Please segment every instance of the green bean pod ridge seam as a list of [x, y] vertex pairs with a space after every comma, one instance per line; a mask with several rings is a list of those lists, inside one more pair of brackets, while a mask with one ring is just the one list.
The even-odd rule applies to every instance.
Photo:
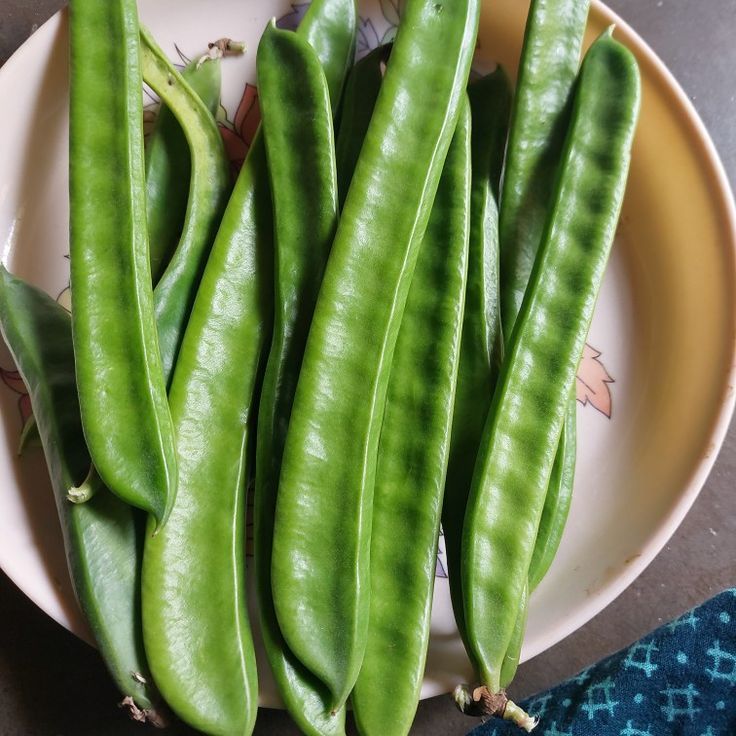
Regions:
[[275, 608], [284, 638], [295, 655], [330, 688], [333, 709], [344, 705], [356, 679], [364, 653], [369, 607], [369, 561], [372, 498], [378, 443], [390, 363], [415, 261], [464, 93], [478, 25], [479, 1], [471, 0], [440, 4], [434, 0], [408, 0], [373, 116], [339, 224], [314, 315], [295, 396], [283, 458], [274, 532], [272, 583]]

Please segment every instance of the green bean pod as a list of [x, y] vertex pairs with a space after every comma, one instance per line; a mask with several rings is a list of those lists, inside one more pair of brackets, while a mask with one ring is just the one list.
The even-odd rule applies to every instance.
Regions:
[[245, 584], [245, 502], [249, 439], [253, 420], [258, 367], [270, 320], [269, 295], [261, 272], [268, 269], [271, 245], [270, 202], [263, 146], [253, 145], [240, 173], [204, 271], [178, 357], [169, 397], [176, 434], [179, 465], [179, 492], [168, 523], [157, 535], [146, 536], [142, 581], [142, 603], [145, 650], [156, 682], [168, 704], [186, 723], [208, 734], [246, 734], [252, 731], [257, 711], [257, 678], [253, 644], [247, 614]]
[[134, 0], [71, 0], [69, 20], [70, 44], [70, 229], [72, 317], [79, 397], [85, 436], [92, 459], [106, 485], [122, 499], [151, 513], [159, 526], [165, 522], [176, 494], [176, 451], [159, 350], [154, 311], [147, 238], [138, 16]]
[[70, 504], [66, 498], [67, 490], [87, 472], [89, 460], [83, 434], [77, 394], [70, 315], [48, 295], [12, 276], [0, 265], [0, 328], [29, 392], [50, 475], [63, 535], [68, 567], [76, 596], [104, 660], [131, 713], [139, 718], [161, 725], [164, 717], [156, 710], [160, 701], [153, 687], [144, 655], [138, 605], [139, 601], [141, 528], [134, 510], [110, 493], [101, 493], [83, 505]]
[[147, 30], [141, 27], [141, 54], [144, 79], [161, 98], [177, 119], [186, 137], [191, 153], [190, 189], [186, 214], [181, 238], [174, 254], [154, 291], [155, 313], [164, 375], [170, 378], [203, 270], [226, 204], [230, 189], [230, 172], [223, 141], [213, 117], [203, 102], [168, 60]]
[[499, 693], [502, 662], [507, 653], [527, 581], [536, 534], [569, 399], [613, 238], [623, 197], [639, 105], [640, 86], [637, 64], [632, 54], [612, 38], [610, 29], [592, 46], [583, 63], [553, 199], [541, 247], [507, 353], [484, 432], [481, 454], [477, 461], [463, 530], [462, 549], [462, 583], [467, 637], [483, 685], [491, 693]]
[[448, 565], [449, 583], [455, 618], [462, 638], [465, 632], [460, 573], [462, 529], [475, 459], [479, 450], [484, 423], [490, 406], [502, 353], [498, 289], [498, 198], [511, 99], [511, 91], [507, 75], [499, 69], [470, 85], [468, 90], [472, 121], [472, 155], [471, 212], [468, 273], [460, 357], [445, 494], [442, 515], [443, 537]]
[[[503, 328], [506, 341], [510, 339], [543, 234], [569, 119], [590, 0], [533, 0], [529, 11], [512, 114], [500, 215], [500, 254], [501, 288], [500, 298]], [[556, 524], [541, 524], [537, 541], [539, 563], [531, 569], [535, 579], [541, 580], [557, 550], [571, 500], [575, 463], [575, 435], [576, 407], [574, 396], [568, 411], [569, 426], [564, 431], [565, 446], [559, 449], [547, 494], [545, 517]]]
[[[163, 355], [165, 382], [169, 384], [173, 370], [173, 360], [185, 326], [184, 321], [172, 322], [170, 311], [161, 305], [179, 298], [175, 308], [180, 311], [186, 303], [186, 291], [191, 290], [193, 284], [186, 282], [198, 268], [196, 260], [206, 254], [213, 236], [212, 229], [229, 188], [227, 166], [221, 138], [211, 115], [193, 100], [194, 89], [180, 88], [178, 74], [157, 48], [149, 34], [142, 30], [144, 77], [160, 92], [163, 74], [167, 80], [162, 93], [171, 106], [162, 108], [163, 119], [155, 133], [148, 153], [146, 186], [149, 235], [154, 227], [158, 235], [171, 226], [178, 210], [179, 189], [183, 186], [195, 199], [202, 198], [189, 207], [180, 246], [176, 253], [172, 267], [176, 277], [167, 276], [168, 282], [153, 291], [157, 307], [157, 324]], [[195, 61], [186, 71], [214, 105], [219, 101], [219, 59], [206, 58], [197, 69]], [[84, 482], [68, 491], [68, 499], [75, 503], [84, 503], [105, 485], [96, 468], [92, 467]], [[157, 251], [151, 250], [151, 268], [167, 256], [159, 245]], [[204, 75], [200, 70], [209, 68], [217, 72]], [[182, 161], [186, 166], [186, 173], [179, 171]], [[188, 137], [195, 154], [192, 158]], [[180, 177], [175, 184], [170, 180], [175, 177]], [[187, 207], [186, 195], [182, 206]]]
[[[285, 704], [302, 731], [308, 734], [344, 734], [344, 710], [331, 715], [329, 699], [324, 687], [287, 649], [279, 628], [271, 596], [271, 553], [276, 497], [281, 459], [295, 388], [314, 307], [337, 224], [337, 191], [331, 105], [326, 77], [315, 51], [299, 34], [280, 30], [270, 23], [261, 39], [257, 56], [258, 85], [274, 212], [275, 294], [273, 336], [260, 395], [256, 451], [256, 486], [254, 502], [255, 559], [260, 617], [266, 652]], [[342, 35], [350, 35], [352, 28], [344, 25]]]
[[470, 113], [467, 101], [462, 107], [457, 128], [449, 150], [414, 273], [393, 356], [378, 455], [371, 540], [371, 590], [369, 623], [365, 656], [350, 700], [360, 734], [382, 736], [408, 734], [415, 716], [423, 679], [428, 645], [440, 523], [461, 338], [468, 259], [470, 180]]
[[478, 24], [479, 0], [440, 4], [431, 0], [408, 0], [373, 116], [344, 207], [318, 299], [299, 378], [284, 451], [275, 519], [272, 576], [275, 609], [284, 638], [295, 655], [329, 687], [333, 709], [342, 706], [353, 687], [363, 658], [368, 621], [370, 580], [369, 564], [372, 497], [380, 429], [393, 350], [416, 259], [464, 93]]
[[297, 34], [305, 40], [315, 51], [325, 74], [334, 113], [339, 109], [346, 78], [355, 58], [358, 16], [357, 0], [313, 0], [297, 30]]
[[526, 290], [546, 223], [565, 137], [569, 122], [574, 88], [580, 64], [581, 47], [589, 8], [589, 0], [532, 0], [527, 21], [511, 116], [499, 220], [501, 289], [500, 296], [502, 320], [505, 338], [508, 343]]
[[554, 559], [560, 544], [571, 505], [576, 457], [576, 418], [577, 404], [574, 395], [569, 401], [564, 425], [543, 508], [529, 570], [529, 589], [533, 592], [545, 576]]
[[384, 45], [376, 48], [355, 64], [347, 79], [341, 109], [340, 125], [336, 140], [336, 154], [339, 202], [341, 209], [344, 204], [360, 153], [370, 122], [383, 79], [383, 70], [390, 54], [391, 45]]
[[[187, 139], [173, 112], [162, 102], [154, 128], [146, 146], [146, 167], [147, 221], [152, 281], [156, 284], [173, 254], [182, 234], [190, 190], [191, 156]], [[191, 61], [182, 72], [183, 77], [214, 117], [220, 101], [221, 75], [220, 57]]]

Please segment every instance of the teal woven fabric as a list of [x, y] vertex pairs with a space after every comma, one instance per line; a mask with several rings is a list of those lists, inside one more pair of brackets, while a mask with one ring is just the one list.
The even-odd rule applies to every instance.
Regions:
[[[661, 627], [631, 646], [586, 669], [564, 683], [521, 703], [526, 711], [541, 718], [534, 732], [537, 736], [736, 736], [736, 589], [724, 592], [672, 622]], [[517, 736], [523, 732], [494, 718], [471, 731], [472, 736]]]

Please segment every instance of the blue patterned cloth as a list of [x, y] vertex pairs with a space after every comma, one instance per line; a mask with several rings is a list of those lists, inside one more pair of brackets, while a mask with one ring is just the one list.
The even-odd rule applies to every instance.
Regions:
[[[524, 701], [521, 705], [527, 712], [540, 717], [540, 723], [533, 733], [538, 736], [736, 736], [736, 588], [722, 593], [667, 625], [663, 626], [630, 647], [605, 659], [550, 690]], [[493, 718], [471, 731], [472, 736], [520, 736], [520, 729]]]

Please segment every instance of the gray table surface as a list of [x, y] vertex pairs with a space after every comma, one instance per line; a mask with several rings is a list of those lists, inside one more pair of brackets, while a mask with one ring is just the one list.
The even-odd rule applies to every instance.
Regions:
[[[640, 578], [601, 614], [556, 646], [521, 666], [511, 693], [518, 699], [558, 682], [723, 589], [736, 584], [736, 495], [733, 488], [736, 477], [736, 430], [732, 427], [711, 475], [694, 507], [670, 542]], [[95, 651], [53, 622], [0, 573], [0, 736], [122, 736], [140, 733], [140, 727], [131, 723], [115, 708], [117, 696]], [[736, 25], [736, 3], [732, 0], [610, 0], [609, 5], [638, 30], [675, 74], [703, 118], [717, 146], [732, 184], [736, 181], [736, 44], [732, 43]], [[48, 17], [66, 3], [62, 0], [1, 0], [0, 5], [0, 65]], [[425, 700], [420, 706], [412, 733], [434, 736], [464, 735], [474, 722], [457, 713], [448, 696]], [[298, 733], [283, 712], [261, 710], [254, 733], [284, 736]], [[194, 733], [180, 725], [168, 730], [172, 736]], [[12, 102], [3, 100], [5, 115], [12, 111]]]

